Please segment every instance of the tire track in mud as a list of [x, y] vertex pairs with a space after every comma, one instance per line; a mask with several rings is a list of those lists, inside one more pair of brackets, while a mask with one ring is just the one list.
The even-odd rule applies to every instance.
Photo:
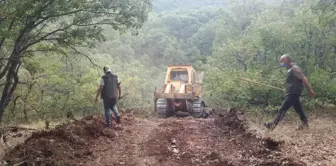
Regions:
[[155, 131], [151, 137], [152, 139], [146, 142], [145, 145], [148, 155], [155, 157], [155, 165], [160, 165], [167, 166], [174, 165], [179, 166], [183, 165], [187, 166], [206, 165], [222, 166], [231, 165], [242, 165], [239, 158], [236, 157], [239, 150], [236, 146], [234, 139], [229, 139], [223, 135], [222, 131], [214, 126], [214, 120], [212, 119], [205, 120], [188, 118], [189, 119], [170, 119], [159, 125], [160, 128]]
[[222, 164], [219, 160], [212, 162], [207, 162], [201, 161], [207, 157], [216, 157], [217, 154], [213, 153], [207, 153], [216, 146], [215, 141], [212, 140], [211, 135], [206, 134], [208, 133], [215, 132], [214, 128], [210, 128], [209, 126], [214, 120], [204, 120], [189, 118], [185, 118], [183, 119], [167, 119], [165, 122], [160, 124], [158, 129], [154, 132], [153, 132], [150, 140], [146, 142], [143, 146], [146, 147], [147, 154], [155, 157], [155, 165], [161, 165], [165, 166], [174, 165], [207, 165], [216, 163], [218, 164]]
[[210, 165], [217, 166], [235, 166], [254, 165], [265, 166], [267, 165], [278, 166], [282, 165], [287, 166], [296, 166], [307, 165], [303, 163], [284, 156], [279, 148], [281, 142], [277, 142], [270, 139], [261, 139], [247, 131], [248, 129], [244, 115], [233, 111], [218, 119], [200, 119], [188, 118], [178, 119], [174, 118], [163, 121], [159, 124], [159, 128], [155, 129], [151, 134], [150, 138], [143, 146], [147, 155], [153, 157], [153, 165], [160, 165], [167, 166], [171, 165], [200, 166]]
[[113, 166], [126, 165], [133, 165], [142, 166], [151, 165], [152, 159], [146, 155], [142, 154], [144, 153], [141, 145], [148, 140], [152, 133], [157, 127], [159, 123], [154, 121], [148, 120], [142, 120], [136, 119], [134, 124], [124, 126], [122, 131], [118, 131], [117, 135], [118, 135], [116, 139], [112, 140], [106, 140], [102, 139], [97, 141], [95, 145], [93, 145], [94, 149], [93, 148], [94, 153], [92, 158], [93, 160], [86, 163], [87, 166], [92, 165], [109, 165]]
[[[204, 120], [189, 118], [178, 119], [172, 118], [170, 119], [137, 120], [135, 124], [127, 126], [124, 126], [124, 130], [118, 133], [118, 137], [113, 140], [98, 139], [94, 145], [92, 145], [94, 153], [92, 157], [92, 161], [84, 164], [85, 165], [113, 165], [117, 166], [122, 165], [134, 165], [143, 166], [158, 165], [167, 166], [194, 165], [201, 162], [203, 156], [212, 157], [218, 155], [214, 153], [206, 153], [216, 146], [216, 143], [207, 134], [209, 130], [216, 131], [215, 128], [210, 128], [213, 124], [213, 120]], [[204, 162], [205, 165], [211, 164], [211, 162]]]

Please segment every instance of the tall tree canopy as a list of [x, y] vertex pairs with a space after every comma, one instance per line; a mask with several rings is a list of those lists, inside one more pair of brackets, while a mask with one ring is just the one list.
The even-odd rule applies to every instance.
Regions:
[[92, 101], [102, 73], [92, 63], [102, 66], [110, 65], [112, 69], [121, 79], [124, 98], [118, 102], [120, 107], [135, 108], [144, 107], [148, 110], [153, 107], [152, 94], [155, 86], [162, 86], [167, 64], [193, 64], [196, 69], [205, 71], [205, 100], [211, 107], [230, 107], [259, 106], [271, 108], [280, 104], [282, 92], [243, 82], [238, 78], [244, 77], [283, 88], [285, 70], [279, 67], [279, 58], [282, 54], [290, 53], [309, 79], [318, 96], [315, 100], [303, 98], [305, 107], [310, 108], [336, 102], [336, 46], [335, 5], [333, 0], [238, 0], [230, 1], [152, 0], [154, 10], [150, 11], [151, 2], [143, 0], [101, 1], [75, 0], [71, 1], [51, 0], [41, 2], [30, 0], [12, 1], [1, 1], [0, 28], [0, 62], [1, 110], [7, 109], [4, 115], [6, 121], [29, 121], [35, 119], [62, 118], [68, 111], [80, 116], [98, 112]]
[[1, 14], [0, 17], [0, 56], [1, 60], [0, 75], [0, 79], [4, 81], [1, 85], [2, 93], [0, 103], [0, 119], [1, 119], [5, 109], [10, 101], [13, 93], [20, 81], [18, 75], [19, 70], [25, 59], [40, 53], [44, 54], [57, 53], [65, 55], [74, 54], [81, 54], [77, 47], [92, 47], [95, 42], [104, 40], [102, 24], [119, 31], [123, 32], [127, 29], [137, 29], [141, 27], [147, 18], [147, 14], [151, 6], [150, 0], [125, 0], [121, 1], [115, 0], [107, 1], [77, 0], [70, 1], [64, 0], [48, 0], [44, 1], [26, 0], [2, 0], [0, 7]]

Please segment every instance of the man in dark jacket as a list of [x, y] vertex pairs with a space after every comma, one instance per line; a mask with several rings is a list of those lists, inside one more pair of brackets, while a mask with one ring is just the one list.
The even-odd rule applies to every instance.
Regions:
[[273, 122], [265, 123], [264, 126], [269, 129], [274, 129], [283, 118], [284, 118], [285, 114], [289, 108], [293, 106], [295, 110], [300, 117], [302, 123], [299, 127], [299, 129], [303, 129], [304, 127], [308, 127], [308, 123], [307, 118], [302, 108], [299, 97], [300, 97], [302, 93], [304, 88], [303, 86], [305, 86], [308, 92], [311, 97], [315, 97], [316, 95], [312, 90], [307, 78], [305, 76], [300, 68], [293, 62], [291, 57], [287, 54], [284, 55], [280, 57], [280, 66], [282, 67], [286, 67], [288, 70], [286, 76], [285, 100], [283, 102], [278, 112], [276, 117]]
[[120, 118], [119, 113], [116, 106], [117, 100], [120, 99], [121, 93], [120, 83], [119, 80], [118, 76], [112, 73], [109, 67], [106, 66], [103, 68], [105, 75], [101, 77], [100, 85], [97, 91], [96, 99], [96, 103], [97, 102], [99, 95], [100, 95], [103, 100], [105, 113], [106, 123], [106, 127], [110, 127], [110, 118], [111, 114], [110, 113], [110, 109], [112, 110], [115, 116], [116, 120], [119, 125], [120, 121]]

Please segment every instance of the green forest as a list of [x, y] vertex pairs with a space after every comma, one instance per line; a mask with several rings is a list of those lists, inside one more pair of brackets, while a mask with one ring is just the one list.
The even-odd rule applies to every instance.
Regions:
[[303, 97], [305, 109], [310, 109], [336, 103], [336, 2], [332, 0], [234, 0], [210, 0], [206, 1], [196, 0], [122, 0], [97, 1], [81, 0], [47, 0], [43, 1], [29, 0], [1, 0], [0, 5], [0, 120], [5, 123], [25, 123], [41, 120], [61, 120], [70, 112], [77, 116], [83, 116], [97, 113], [102, 114], [102, 106], [94, 104], [95, 94], [98, 87], [100, 78], [103, 74], [103, 65], [109, 65], [114, 73], [120, 77], [123, 98], [118, 103], [119, 108], [137, 108], [149, 112], [153, 111], [153, 93], [155, 86], [163, 86], [167, 64], [192, 64], [196, 70], [205, 71], [205, 100], [209, 106], [216, 108], [239, 107], [257, 107], [272, 110], [281, 104], [283, 92], [242, 81], [238, 78], [246, 78], [274, 86], [283, 88], [286, 70], [279, 67], [279, 56], [289, 53], [307, 76], [317, 96], [316, 98]]

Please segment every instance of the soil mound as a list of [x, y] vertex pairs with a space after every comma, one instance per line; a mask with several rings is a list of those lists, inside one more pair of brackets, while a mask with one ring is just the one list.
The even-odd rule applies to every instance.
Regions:
[[[232, 109], [228, 111], [220, 113], [216, 119], [180, 118], [156, 119], [145, 119], [135, 118], [132, 110], [121, 110], [122, 115], [121, 119], [124, 129], [120, 127], [113, 121], [112, 122], [115, 130], [111, 129], [104, 129], [105, 123], [103, 116], [89, 116], [65, 125], [57, 126], [53, 131], [46, 131], [36, 132], [23, 144], [18, 146], [7, 155], [5, 159], [9, 165], [60, 165], [64, 166], [71, 165], [80, 165], [84, 166], [99, 165], [160, 165], [164, 166], [177, 165], [183, 165], [190, 166], [194, 165], [227, 166], [243, 166], [247, 165], [264, 166], [305, 166], [306, 164], [295, 159], [284, 151], [283, 146], [284, 142], [280, 142], [269, 138], [259, 138], [250, 130], [243, 111], [239, 109]], [[118, 139], [116, 139], [116, 129], [123, 130], [118, 133]]]
[[302, 166], [306, 165], [306, 164], [287, 157], [282, 154], [281, 150], [281, 146], [284, 142], [274, 140], [270, 138], [259, 138], [249, 131], [249, 127], [243, 110], [236, 109], [232, 109], [228, 111], [222, 111], [215, 120], [215, 125], [220, 128], [226, 139], [228, 139], [230, 143], [232, 143], [237, 150], [242, 152], [240, 155], [244, 156], [245, 159], [238, 159], [240, 164], [232, 164], [235, 165], [241, 165], [252, 164], [260, 166]]
[[87, 116], [80, 120], [75, 121], [69, 124], [65, 124], [58, 126], [53, 130], [49, 131], [42, 131], [33, 133], [31, 137], [26, 140], [25, 143], [16, 147], [6, 156], [4, 160], [11, 165], [13, 164], [22, 165], [74, 165], [79, 162], [84, 158], [89, 157], [93, 153], [90, 149], [89, 146], [96, 138], [101, 137], [106, 137], [112, 139], [116, 136], [115, 130], [105, 128], [105, 122], [103, 116]]
[[237, 109], [232, 109], [227, 112], [221, 113], [217, 116], [219, 117], [215, 119], [215, 125], [222, 129], [226, 132], [235, 133], [240, 133], [245, 132], [248, 128], [247, 121], [244, 114], [244, 111]]

